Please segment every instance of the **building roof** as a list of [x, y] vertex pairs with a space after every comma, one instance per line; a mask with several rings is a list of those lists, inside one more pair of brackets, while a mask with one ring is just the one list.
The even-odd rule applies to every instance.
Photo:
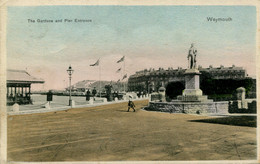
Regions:
[[23, 70], [13, 70], [9, 69], [8, 71], [7, 69], [7, 83], [44, 83], [45, 81], [41, 79], [36, 78], [32, 76], [27, 72]]
[[[176, 68], [178, 69], [174, 69], [170, 67], [169, 66], [168, 70], [166, 69], [160, 68], [157, 70], [153, 69], [147, 70], [147, 69], [139, 71], [132, 75], [131, 74], [129, 78], [131, 81], [131, 78], [137, 78], [145, 76], [168, 74], [183, 75], [186, 69], [182, 69], [181, 67]], [[220, 67], [214, 67], [210, 66], [209, 68], [203, 68], [200, 66], [198, 67], [199, 71], [207, 72], [212, 73], [217, 73], [221, 74], [226, 73], [236, 73], [240, 72], [242, 73], [246, 73], [246, 70], [242, 67], [238, 67], [234, 65], [231, 67], [225, 67], [221, 65]]]
[[79, 88], [92, 88], [89, 86], [95, 82], [97, 81], [94, 80], [85, 80], [81, 81], [76, 83], [77, 84], [72, 85], [72, 87]]

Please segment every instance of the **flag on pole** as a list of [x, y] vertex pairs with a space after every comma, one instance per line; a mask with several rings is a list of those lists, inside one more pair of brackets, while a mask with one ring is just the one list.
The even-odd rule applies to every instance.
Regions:
[[121, 71], [121, 68], [120, 68], [115, 72], [118, 73]]
[[99, 58], [96, 62], [96, 63], [89, 65], [92, 66], [98, 66], [99, 64]]
[[124, 56], [119, 60], [116, 62], [119, 63], [123, 61], [124, 61], [124, 57], [126, 56]]
[[126, 78], [127, 78], [127, 74], [125, 74], [122, 79], [122, 80]]

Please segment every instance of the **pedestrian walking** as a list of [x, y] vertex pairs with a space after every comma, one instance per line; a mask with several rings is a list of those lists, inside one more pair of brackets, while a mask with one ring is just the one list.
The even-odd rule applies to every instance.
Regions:
[[128, 104], [128, 111], [127, 111], [128, 113], [130, 108], [132, 108], [134, 111], [132, 112], [135, 112], [135, 104], [134, 105], [133, 100], [132, 102], [130, 98]]

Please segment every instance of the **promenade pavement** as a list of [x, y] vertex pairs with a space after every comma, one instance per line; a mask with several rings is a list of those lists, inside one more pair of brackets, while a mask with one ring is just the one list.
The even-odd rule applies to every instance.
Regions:
[[[66, 101], [65, 102], [63, 98], [61, 101], [61, 96], [57, 96], [55, 101], [50, 102], [50, 109], [45, 108], [45, 104], [49, 103], [46, 101], [37, 101], [32, 103], [34, 104], [24, 105], [20, 105], [19, 107], [19, 111], [14, 111], [12, 110], [12, 106], [7, 106], [7, 114], [10, 115], [33, 114], [31, 113], [43, 113], [47, 112], [58, 111], [67, 110], [73, 108], [92, 107], [109, 104], [113, 104], [125, 102], [129, 101], [127, 100], [121, 100], [108, 102], [104, 102], [104, 98], [98, 98], [97, 96], [91, 105], [88, 100], [87, 102], [85, 98], [86, 97], [73, 97], [73, 99], [75, 102], [75, 106], [72, 107], [68, 105], [68, 100]], [[143, 100], [148, 100], [148, 98], [141, 98], [137, 99], [134, 99], [134, 101]], [[65, 98], [68, 99], [68, 97]], [[67, 102], [67, 106], [66, 104]]]
[[[8, 144], [7, 151], [8, 161], [19, 161], [34, 162], [49, 161], [132, 161], [166, 161], [209, 160], [238, 160], [232, 163], [240, 163], [244, 160], [256, 160], [257, 153], [256, 136], [256, 122], [255, 118], [245, 117], [235, 117], [220, 118], [198, 115], [153, 112], [142, 110], [148, 104], [148, 100], [143, 100], [139, 101], [134, 101], [136, 106], [136, 112], [127, 112], [127, 102], [114, 103], [92, 107], [84, 107], [69, 109], [68, 110], [24, 115], [9, 115], [7, 119], [8, 129], [7, 127]], [[207, 163], [211, 161], [203, 161]], [[243, 119], [244, 123], [240, 120]], [[241, 122], [241, 124], [236, 123]]]

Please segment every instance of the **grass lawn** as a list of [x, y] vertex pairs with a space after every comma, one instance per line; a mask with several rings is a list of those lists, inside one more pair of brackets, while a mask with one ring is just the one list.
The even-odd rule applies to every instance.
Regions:
[[[122, 103], [106, 105], [95, 107], [72, 109], [65, 111], [12, 116], [8, 116], [8, 161], [110, 161], [133, 160], [137, 161], [144, 160], [239, 160], [252, 160], [256, 159], [256, 128], [253, 126], [241, 126], [241, 124], [229, 125], [222, 118], [220, 123], [214, 118], [206, 116], [182, 114], [175, 114], [145, 111], [140, 109], [149, 103], [146, 100], [142, 101], [136, 101], [137, 112], [127, 112], [127, 103]], [[214, 119], [214, 121], [208, 121]]]

